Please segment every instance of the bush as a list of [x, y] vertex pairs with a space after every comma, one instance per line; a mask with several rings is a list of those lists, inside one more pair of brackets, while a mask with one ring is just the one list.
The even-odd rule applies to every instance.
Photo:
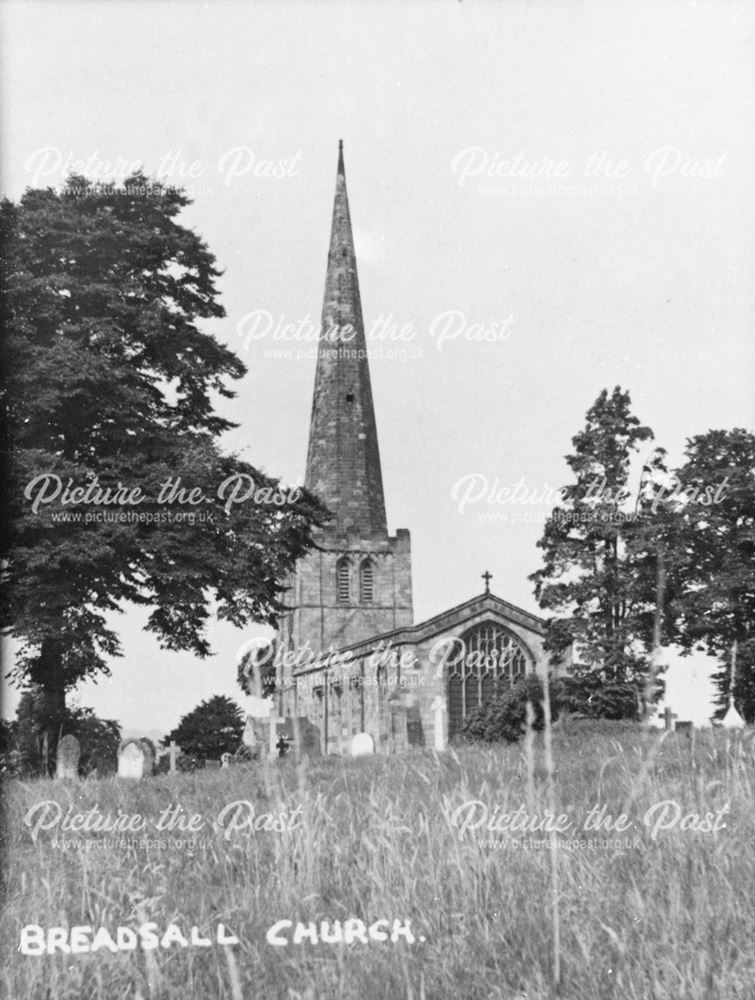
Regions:
[[[505, 692], [475, 711], [468, 717], [462, 730], [462, 736], [468, 739], [492, 742], [503, 740], [514, 743], [525, 733], [527, 724], [527, 703], [531, 703], [533, 710], [533, 729], [542, 730], [545, 724], [545, 714], [542, 702], [544, 695], [542, 682], [536, 674], [530, 674], [516, 682]], [[557, 706], [552, 702], [551, 707], [551, 722], [557, 719]]]
[[[228, 697], [220, 695], [203, 701], [192, 711], [182, 717], [178, 726], [167, 735], [162, 742], [165, 746], [171, 741], [175, 741], [185, 755], [198, 761], [217, 760], [226, 752], [233, 754], [241, 743], [244, 726], [244, 718], [242, 710]], [[188, 763], [189, 768], [194, 766]]]
[[594, 672], [560, 678], [554, 682], [551, 695], [560, 712], [579, 715], [588, 718], [596, 719], [600, 718], [613, 720], [637, 718], [640, 690], [636, 683], [605, 683], [598, 672]]

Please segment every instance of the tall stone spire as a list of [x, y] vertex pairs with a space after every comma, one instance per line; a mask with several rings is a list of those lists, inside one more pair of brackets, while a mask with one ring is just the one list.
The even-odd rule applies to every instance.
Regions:
[[[413, 623], [410, 532], [399, 528], [393, 537], [388, 535], [376, 425], [341, 144], [339, 158], [315, 382], [305, 483], [331, 510], [334, 519], [317, 533], [317, 546], [298, 562], [288, 582], [285, 613], [281, 617], [278, 639], [281, 649], [323, 652], [347, 647]], [[297, 711], [319, 713], [323, 703], [316, 691], [303, 685]], [[326, 718], [317, 723], [327, 730]]]
[[343, 144], [339, 140], [339, 158], [322, 316], [321, 337], [319, 341], [305, 483], [310, 490], [320, 497], [335, 516], [330, 526], [338, 531], [360, 534], [387, 534], [383, 486], [355, 254], [343, 160]]

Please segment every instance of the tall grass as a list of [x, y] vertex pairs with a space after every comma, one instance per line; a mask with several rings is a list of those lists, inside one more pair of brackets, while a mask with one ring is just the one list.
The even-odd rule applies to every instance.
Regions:
[[[7, 898], [0, 928], [4, 951], [0, 987], [13, 1000], [179, 1000], [213, 998], [233, 1000], [452, 1000], [547, 1000], [558, 982], [559, 996], [572, 1000], [748, 1000], [755, 998], [755, 808], [753, 802], [753, 740], [718, 732], [664, 736], [622, 724], [595, 726], [574, 723], [552, 730], [551, 771], [542, 737], [531, 735], [522, 745], [399, 756], [276, 763], [265, 774], [251, 766], [143, 781], [11, 782], [6, 789]], [[30, 807], [47, 798], [84, 812], [96, 804], [102, 812], [142, 813], [152, 821], [172, 802], [207, 819], [196, 849], [159, 847], [98, 849], [51, 846], [55, 837], [80, 837], [48, 831], [34, 843], [22, 819]], [[578, 829], [594, 804], [632, 817], [629, 848], [565, 849], [544, 833], [545, 846], [518, 850], [495, 842], [507, 835], [470, 831], [460, 840], [453, 810], [470, 799], [510, 813], [520, 805], [541, 818], [547, 809], [568, 814]], [[94, 954], [21, 955], [17, 950], [23, 925], [133, 927], [144, 919], [208, 931], [222, 923], [240, 938], [237, 945]], [[306, 921], [408, 919], [417, 941], [271, 946], [265, 934], [276, 920]], [[240, 799], [253, 801], [259, 813], [301, 808], [301, 825], [292, 831], [237, 833], [228, 838], [211, 824], [224, 804]], [[686, 813], [711, 813], [730, 803], [727, 825], [717, 835], [672, 829], [652, 837], [641, 819], [651, 804], [675, 799]], [[585, 839], [626, 835], [576, 833]]]

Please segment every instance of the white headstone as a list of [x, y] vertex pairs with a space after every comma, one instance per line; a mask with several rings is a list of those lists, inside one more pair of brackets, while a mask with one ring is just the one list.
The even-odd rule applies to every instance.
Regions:
[[56, 777], [60, 779], [69, 779], [76, 780], [78, 777], [78, 770], [80, 755], [80, 745], [78, 739], [74, 736], [69, 734], [62, 737], [58, 743], [56, 765]]
[[140, 780], [144, 777], [145, 763], [145, 750], [137, 740], [129, 740], [120, 745], [118, 756], [118, 777]]
[[351, 756], [369, 755], [374, 754], [374, 740], [372, 736], [363, 732], [357, 734], [352, 738], [351, 745]]

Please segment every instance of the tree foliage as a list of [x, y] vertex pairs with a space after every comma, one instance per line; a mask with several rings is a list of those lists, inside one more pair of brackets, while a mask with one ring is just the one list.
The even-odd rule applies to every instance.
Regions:
[[602, 718], [611, 720], [628, 719], [635, 719], [639, 714], [644, 692], [640, 683], [606, 683], [598, 671], [583, 671], [575, 675], [568, 675], [554, 681], [551, 690], [551, 698], [560, 713], [566, 713], [594, 719]]
[[[215, 259], [199, 237], [176, 220], [188, 198], [136, 174], [120, 187], [103, 189], [76, 177], [62, 190], [28, 190], [17, 205], [5, 200], [0, 207], [2, 311], [6, 384], [3, 395], [12, 452], [2, 626], [19, 642], [15, 682], [41, 685], [64, 711], [65, 693], [84, 678], [108, 671], [108, 659], [122, 652], [111, 617], [129, 603], [151, 608], [147, 627], [165, 648], [209, 654], [205, 629], [211, 610], [239, 627], [251, 619], [276, 623], [282, 578], [311, 545], [311, 529], [323, 516], [323, 508], [304, 490], [290, 503], [277, 482], [235, 456], [221, 454], [216, 438], [233, 424], [215, 412], [215, 402], [235, 395], [228, 384], [245, 374], [242, 362], [199, 324], [225, 315], [217, 297]], [[275, 500], [232, 504], [218, 496], [219, 485], [235, 475]], [[133, 508], [123, 501], [95, 505], [83, 498], [84, 487], [104, 491], [138, 487], [144, 500]], [[58, 498], [34, 506], [29, 484], [40, 476], [48, 477], [48, 492], [60, 485]], [[168, 479], [187, 493], [157, 502]], [[90, 513], [125, 514], [126, 518], [84, 521]], [[77, 502], [65, 503], [66, 489], [82, 488]]]
[[[577, 480], [567, 488], [564, 506], [555, 509], [538, 544], [544, 551], [544, 566], [532, 575], [541, 607], [555, 613], [547, 628], [547, 647], [561, 654], [574, 643], [575, 663], [571, 678], [560, 685], [560, 696], [572, 711], [614, 718], [635, 714], [647, 693], [642, 690], [653, 647], [677, 643], [687, 652], [698, 647], [717, 657], [722, 665], [718, 677], [721, 713], [728, 702], [732, 657], [736, 651], [735, 702], [747, 720], [755, 717], [755, 437], [743, 429], [709, 431], [688, 440], [684, 465], [673, 473], [667, 471], [663, 449], [656, 448], [646, 460], [632, 500], [629, 485], [631, 459], [641, 444], [652, 439], [652, 432], [631, 414], [629, 395], [617, 387], [610, 396], [605, 389], [588, 413], [585, 430], [573, 438], [575, 452], [566, 458]], [[657, 698], [663, 689], [660, 681], [651, 696]]]
[[[717, 676], [720, 709], [723, 714], [728, 702], [732, 657], [736, 649], [735, 685], [734, 696], [740, 712], [747, 721], [755, 721], [755, 435], [743, 429], [713, 430], [687, 440], [684, 463], [675, 473], [681, 495], [692, 501], [678, 504], [676, 541], [672, 553], [672, 569], [680, 582], [675, 601], [675, 640], [686, 650], [700, 648], [720, 659], [721, 668]], [[709, 497], [711, 502], [695, 502], [698, 497]]]
[[665, 471], [663, 450], [656, 448], [645, 462], [642, 482], [633, 501], [629, 489], [631, 461], [641, 445], [653, 439], [652, 431], [632, 414], [629, 394], [616, 387], [610, 395], [604, 389], [587, 414], [585, 428], [573, 438], [574, 452], [565, 458], [576, 480], [564, 489], [564, 503], [553, 510], [538, 545], [544, 553], [543, 567], [531, 576], [541, 608], [556, 614], [548, 624], [547, 645], [554, 653], [563, 654], [574, 642], [577, 655], [575, 674], [598, 671], [604, 682], [620, 685], [645, 676], [653, 635], [656, 565], [655, 534], [647, 531], [652, 502], [646, 485]]
[[202, 760], [218, 760], [225, 751], [232, 754], [240, 747], [244, 724], [243, 712], [229, 697], [219, 695], [203, 701], [193, 710], [181, 718], [178, 726], [165, 737], [164, 744], [174, 741], [181, 749], [184, 755]]

